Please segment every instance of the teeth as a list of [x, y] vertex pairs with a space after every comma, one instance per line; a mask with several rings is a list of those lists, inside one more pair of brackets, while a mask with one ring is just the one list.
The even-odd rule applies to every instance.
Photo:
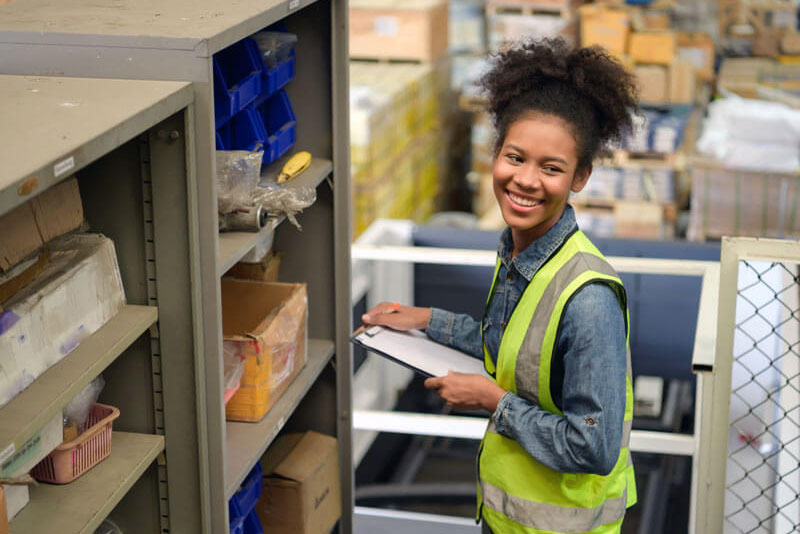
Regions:
[[529, 207], [533, 207], [541, 203], [538, 201], [534, 201], [521, 197], [509, 192], [509, 196], [513, 202], [522, 206]]

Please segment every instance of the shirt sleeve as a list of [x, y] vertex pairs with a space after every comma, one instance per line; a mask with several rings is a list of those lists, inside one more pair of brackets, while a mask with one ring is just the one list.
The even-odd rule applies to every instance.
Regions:
[[459, 314], [436, 308], [431, 308], [431, 313], [426, 329], [427, 336], [438, 343], [454, 348], [480, 359], [483, 358], [483, 345], [480, 328], [480, 323], [467, 314]]
[[616, 464], [621, 446], [626, 396], [627, 346], [624, 315], [615, 291], [605, 283], [593, 283], [579, 290], [567, 305], [562, 318], [561, 331], [556, 342], [556, 353], [564, 358], [563, 415], [554, 414], [544, 410], [535, 403], [509, 392], [503, 396], [492, 416], [499, 433], [516, 441], [536, 460], [559, 472], [609, 474]]

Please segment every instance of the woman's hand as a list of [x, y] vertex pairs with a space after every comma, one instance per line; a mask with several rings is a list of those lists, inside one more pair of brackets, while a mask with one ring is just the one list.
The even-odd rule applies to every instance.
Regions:
[[500, 400], [506, 392], [500, 387], [486, 377], [476, 374], [468, 374], [451, 371], [444, 377], [428, 378], [424, 384], [426, 388], [434, 390], [440, 397], [446, 401], [447, 406], [457, 410], [467, 410], [482, 409], [491, 413], [495, 411]]
[[369, 326], [377, 325], [386, 326], [396, 330], [406, 331], [413, 329], [423, 329], [427, 326], [431, 312], [430, 308], [413, 307], [400, 305], [399, 303], [392, 303], [384, 302], [376, 306], [361, 317], [363, 324]]

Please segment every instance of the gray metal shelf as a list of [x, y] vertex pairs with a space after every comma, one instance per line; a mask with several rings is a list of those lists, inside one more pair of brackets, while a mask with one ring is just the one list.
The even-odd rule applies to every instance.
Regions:
[[126, 305], [118, 314], [61, 360], [34, 381], [31, 385], [0, 409], [0, 450], [5, 450], [11, 443], [17, 451], [66, 405], [69, 401], [110, 364], [157, 320], [158, 310], [154, 307]]
[[257, 462], [278, 434], [332, 357], [334, 352], [334, 345], [332, 341], [310, 339], [308, 345], [306, 365], [263, 419], [257, 423], [227, 422], [226, 449], [226, 472], [225, 493], [228, 500], [235, 493], [249, 472]]
[[[350, 308], [350, 195], [347, 0], [242, 0], [226, 3], [215, 0], [181, 0], [165, 3], [154, 0], [27, 0], [0, 7], [0, 72], [38, 76], [52, 74], [98, 78], [191, 81], [194, 94], [194, 115], [185, 123], [188, 154], [186, 161], [189, 183], [169, 182], [172, 192], [153, 191], [154, 208], [160, 198], [187, 203], [174, 215], [162, 204], [161, 215], [171, 223], [154, 226], [162, 236], [155, 239], [157, 263], [164, 265], [166, 256], [177, 268], [159, 273], [158, 301], [162, 334], [160, 352], [170, 355], [158, 361], [172, 369], [171, 387], [164, 389], [164, 408], [174, 412], [164, 420], [178, 427], [166, 442], [171, 531], [228, 533], [227, 512], [228, 484], [241, 473], [227, 473], [227, 426], [224, 413], [220, 283], [220, 274], [251, 248], [258, 235], [218, 237], [213, 76], [212, 54], [278, 21], [298, 35], [296, 77], [286, 86], [297, 120], [297, 146], [330, 165], [329, 170], [308, 173], [308, 179], [331, 177], [333, 188], [319, 187], [317, 203], [303, 212], [301, 235], [285, 224], [275, 229], [275, 242], [282, 255], [282, 281], [308, 283], [310, 337], [335, 340], [336, 377], [325, 374], [310, 385], [302, 404], [314, 404], [313, 414], [293, 414], [310, 428], [336, 434], [339, 443], [343, 514], [339, 532], [352, 532], [352, 508]], [[179, 374], [181, 359], [173, 360], [175, 350], [197, 350], [194, 375]], [[167, 315], [183, 330], [192, 318], [192, 333], [185, 332], [167, 349]], [[168, 314], [165, 309], [166, 294], [183, 304]], [[103, 216], [105, 223], [114, 226], [111, 206]], [[179, 450], [191, 449], [196, 459], [180, 456]], [[187, 408], [196, 402], [196, 412]], [[123, 234], [132, 230], [117, 228]]]
[[84, 475], [67, 485], [56, 485], [42, 484], [31, 489], [31, 501], [10, 524], [10, 534], [92, 534], [164, 449], [164, 436], [119, 432], [113, 432], [111, 455]]
[[[65, 178], [186, 106], [192, 101], [193, 93], [190, 84], [181, 82], [165, 82], [79, 79], [1, 75], [0, 80], [0, 117], [4, 117], [0, 133], [0, 216]], [[32, 187], [23, 189], [24, 194], [20, 194], [21, 185], [30, 183]]]
[[[221, 276], [226, 272], [258, 243], [266, 239], [269, 234], [274, 232], [285, 219], [284, 216], [269, 219], [267, 225], [259, 232], [222, 232], [219, 236], [219, 264], [218, 271]], [[309, 168], [296, 178], [285, 185], [290, 188], [303, 187], [316, 187], [330, 175], [333, 167], [331, 161], [319, 158], [312, 158]], [[281, 158], [266, 169], [262, 174], [262, 178], [276, 178], [285, 163], [291, 156], [291, 154]]]

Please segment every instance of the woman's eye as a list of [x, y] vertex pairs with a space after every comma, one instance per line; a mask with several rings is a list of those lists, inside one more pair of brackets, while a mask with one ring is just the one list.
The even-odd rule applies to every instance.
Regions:
[[522, 162], [522, 158], [515, 154], [508, 154], [506, 155], [507, 159], [508, 159], [513, 162], [518, 163]]
[[546, 172], [555, 174], [556, 173], [561, 173], [562, 171], [560, 168], [551, 166], [545, 166], [544, 169]]

